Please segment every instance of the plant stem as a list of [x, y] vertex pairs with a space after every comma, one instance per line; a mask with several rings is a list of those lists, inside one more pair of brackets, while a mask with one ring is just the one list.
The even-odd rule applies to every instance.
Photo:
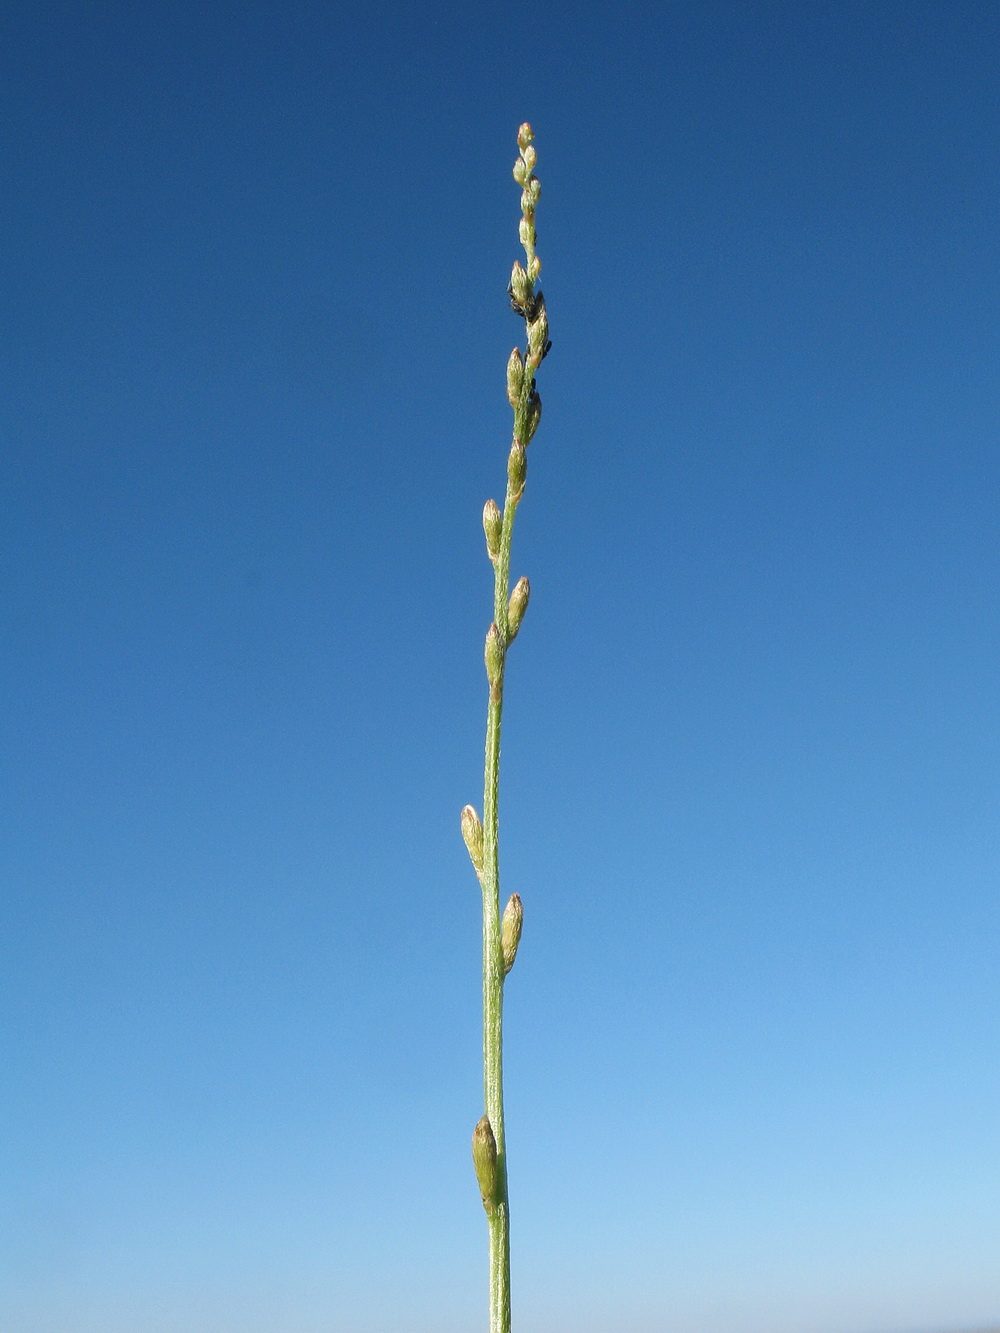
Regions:
[[516, 502], [508, 482], [499, 554], [495, 569], [494, 622], [499, 630], [503, 651], [497, 680], [490, 685], [485, 754], [482, 891], [483, 895], [483, 1017], [484, 1101], [497, 1146], [497, 1189], [493, 1208], [488, 1213], [490, 1261], [490, 1333], [510, 1333], [509, 1205], [507, 1183], [503, 1094], [502, 1029], [504, 971], [500, 931], [498, 813], [500, 750], [504, 673], [507, 643], [510, 549]]
[[515, 347], [507, 364], [507, 395], [514, 412], [513, 439], [508, 460], [506, 496], [502, 514], [491, 499], [482, 514], [488, 553], [495, 570], [494, 617], [486, 639], [485, 657], [489, 691], [486, 735], [483, 820], [470, 805], [462, 810], [462, 833], [481, 884], [483, 904], [483, 1037], [485, 1113], [473, 1133], [473, 1159], [488, 1222], [490, 1290], [489, 1303], [489, 1333], [510, 1333], [511, 1321], [508, 1187], [503, 1096], [502, 1031], [504, 983], [517, 951], [523, 917], [521, 898], [514, 894], [500, 918], [498, 810], [501, 729], [506, 655], [526, 611], [530, 589], [526, 578], [510, 590], [510, 554], [515, 515], [524, 490], [527, 464], [525, 451], [540, 420], [541, 403], [534, 386], [535, 371], [549, 349], [547, 317], [543, 295], [533, 287], [541, 265], [535, 254], [534, 214], [541, 187], [532, 173], [536, 157], [530, 124], [523, 124], [518, 131], [519, 156], [513, 175], [522, 188], [520, 233], [528, 268], [515, 263], [508, 289], [513, 310], [525, 318], [528, 346], [523, 356]]

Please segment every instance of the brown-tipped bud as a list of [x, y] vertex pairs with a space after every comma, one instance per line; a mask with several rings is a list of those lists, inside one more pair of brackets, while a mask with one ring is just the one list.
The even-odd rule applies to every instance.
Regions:
[[508, 643], [512, 642], [518, 631], [528, 605], [530, 594], [530, 586], [527, 577], [522, 577], [518, 581], [511, 593], [508, 605], [508, 630], [507, 639]]
[[517, 139], [518, 145], [523, 153], [529, 144], [533, 142], [534, 136], [530, 123], [526, 122], [521, 124], [518, 130]]
[[523, 907], [519, 895], [513, 894], [508, 902], [504, 911], [501, 924], [501, 945], [505, 977], [509, 973], [514, 963], [522, 931], [523, 919]]
[[462, 836], [477, 874], [481, 874], [483, 867], [484, 859], [483, 840], [484, 834], [482, 824], [476, 811], [471, 805], [467, 805], [461, 812], [461, 826]]
[[524, 187], [530, 175], [530, 171], [523, 157], [518, 157], [513, 168], [513, 175], [517, 184]]
[[483, 524], [488, 555], [491, 562], [495, 564], [499, 554], [502, 530], [502, 513], [494, 500], [490, 499], [484, 507], [483, 516]]
[[533, 170], [537, 159], [537, 154], [534, 146], [527, 146], [523, 151], [522, 156], [529, 173]]
[[512, 303], [516, 303], [521, 313], [531, 297], [531, 283], [525, 270], [519, 261], [515, 261], [512, 269], [509, 287]]
[[512, 445], [508, 460], [508, 478], [511, 491], [511, 495], [515, 502], [519, 500], [523, 492], [526, 476], [526, 455], [524, 446], [520, 441], [515, 439]]
[[484, 1115], [477, 1123], [472, 1136], [472, 1154], [475, 1171], [484, 1207], [488, 1212], [492, 1212], [497, 1203], [498, 1181], [497, 1148], [495, 1137], [488, 1116]]
[[492, 622], [485, 641], [485, 662], [488, 679], [491, 687], [496, 686], [502, 675], [504, 656], [503, 644], [496, 623]]
[[530, 443], [540, 421], [542, 406], [541, 399], [536, 390], [533, 390], [528, 402], [525, 429], [526, 443]]
[[507, 395], [511, 406], [516, 408], [520, 400], [523, 386], [524, 372], [524, 365], [518, 348], [516, 346], [511, 352], [506, 371], [507, 381]]

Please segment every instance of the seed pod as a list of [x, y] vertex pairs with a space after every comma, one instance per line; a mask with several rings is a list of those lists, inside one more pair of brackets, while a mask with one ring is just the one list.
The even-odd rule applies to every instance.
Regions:
[[516, 408], [520, 400], [523, 385], [524, 373], [524, 366], [519, 350], [516, 346], [512, 351], [507, 366], [507, 394], [510, 405]]
[[514, 963], [522, 931], [523, 917], [523, 908], [520, 896], [514, 893], [509, 900], [504, 911], [501, 924], [501, 945], [505, 976], [509, 973]]
[[496, 623], [492, 622], [485, 641], [485, 660], [487, 675], [491, 687], [496, 687], [502, 675], [504, 655], [503, 645]]
[[483, 513], [483, 524], [488, 555], [491, 562], [495, 564], [499, 554], [502, 530], [502, 513], [494, 500], [490, 499], [485, 505]]
[[518, 581], [511, 593], [508, 605], [508, 632], [507, 637], [508, 645], [515, 638], [528, 605], [530, 593], [530, 585], [527, 577], [522, 577]]
[[472, 1154], [475, 1171], [485, 1209], [490, 1213], [495, 1208], [498, 1182], [497, 1155], [497, 1147], [495, 1137], [488, 1116], [484, 1115], [476, 1124], [472, 1138]]
[[471, 805], [467, 805], [461, 812], [461, 826], [462, 836], [477, 874], [481, 874], [484, 862], [484, 854], [483, 843], [484, 833], [482, 824], [476, 811]]

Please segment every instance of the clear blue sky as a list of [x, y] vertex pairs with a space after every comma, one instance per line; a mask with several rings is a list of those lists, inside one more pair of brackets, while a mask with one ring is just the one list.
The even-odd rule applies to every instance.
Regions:
[[521, 329], [503, 294], [516, 246], [515, 128], [530, 119], [539, 149], [539, 249], [554, 341], [512, 563], [532, 580], [532, 604], [509, 665], [502, 797], [503, 889], [524, 897], [525, 937], [507, 988], [507, 1082], [516, 1333], [937, 1333], [1000, 1323], [1000, 618], [1000, 194], [1000, 10], [958, 2], [540, 4], [92, 3], [10, 0], [0, 21], [2, 137], [2, 847], [0, 851], [0, 1323], [7, 1333], [460, 1333], [485, 1327], [486, 1236], [468, 1148], [481, 1109], [479, 895], [457, 827], [461, 805], [481, 802], [485, 635], [493, 589], [479, 522], [484, 500], [501, 492], [510, 427], [502, 371]]

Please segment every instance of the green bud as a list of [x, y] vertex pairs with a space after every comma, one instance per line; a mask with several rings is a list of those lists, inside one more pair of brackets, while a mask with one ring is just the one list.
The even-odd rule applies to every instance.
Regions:
[[530, 279], [534, 282], [539, 276], [541, 269], [541, 262], [536, 254], [530, 262], [528, 271]]
[[496, 1140], [488, 1116], [484, 1115], [477, 1123], [472, 1138], [472, 1154], [475, 1171], [485, 1209], [489, 1212], [493, 1211], [497, 1202], [498, 1176]]
[[461, 826], [462, 836], [469, 852], [470, 857], [478, 875], [482, 872], [484, 860], [483, 841], [483, 827], [475, 808], [468, 804], [461, 812]]
[[485, 505], [483, 513], [483, 524], [485, 535], [488, 555], [492, 563], [496, 563], [499, 553], [502, 529], [502, 513], [494, 500], [490, 499]]
[[511, 406], [516, 408], [520, 400], [523, 385], [524, 373], [524, 366], [519, 350], [516, 346], [512, 351], [507, 366], [507, 395]]
[[540, 292], [536, 299], [541, 302], [540, 311], [537, 316], [528, 326], [528, 341], [529, 347], [528, 362], [532, 367], [537, 369], [543, 357], [548, 336], [548, 322], [542, 296]]
[[529, 144], [533, 142], [534, 136], [530, 123], [526, 122], [521, 124], [518, 131], [517, 138], [518, 145], [523, 154]]
[[533, 170], [537, 159], [537, 154], [534, 146], [527, 146], [522, 153], [523, 159], [529, 173]]
[[527, 207], [529, 212], [533, 212], [537, 206], [541, 191], [540, 181], [535, 177], [531, 177], [528, 181], [524, 188], [524, 192], [527, 196], [528, 203]]
[[508, 902], [504, 911], [501, 924], [501, 944], [505, 977], [509, 973], [514, 963], [522, 931], [523, 917], [523, 907], [519, 895], [513, 894]]
[[530, 443], [540, 421], [542, 406], [541, 399], [536, 390], [529, 399], [527, 406], [527, 413], [525, 427], [526, 442]]
[[518, 260], [513, 265], [509, 287], [512, 298], [519, 306], [524, 307], [531, 297], [531, 283], [525, 270]]
[[534, 229], [532, 224], [527, 218], [522, 216], [519, 225], [519, 238], [522, 245], [527, 249], [533, 242], [534, 238], [533, 233]]
[[515, 502], [519, 500], [523, 492], [526, 476], [526, 455], [524, 446], [520, 441], [515, 439], [512, 445], [508, 460], [508, 478], [511, 490], [511, 495]]
[[540, 290], [535, 296], [535, 306], [534, 317], [528, 327], [528, 333], [529, 343], [533, 348], [535, 344], [544, 345], [548, 335], [548, 323], [543, 294]]
[[530, 171], [525, 162], [524, 158], [518, 157], [513, 168], [513, 175], [517, 184], [524, 187], [530, 175]]
[[509, 644], [515, 638], [528, 605], [530, 593], [530, 586], [527, 577], [522, 577], [518, 581], [511, 593], [508, 606], [508, 630], [507, 639]]
[[502, 675], [504, 656], [503, 644], [498, 629], [494, 621], [491, 625], [486, 638], [485, 647], [485, 660], [487, 675], [491, 687], [495, 687], [499, 682]]

